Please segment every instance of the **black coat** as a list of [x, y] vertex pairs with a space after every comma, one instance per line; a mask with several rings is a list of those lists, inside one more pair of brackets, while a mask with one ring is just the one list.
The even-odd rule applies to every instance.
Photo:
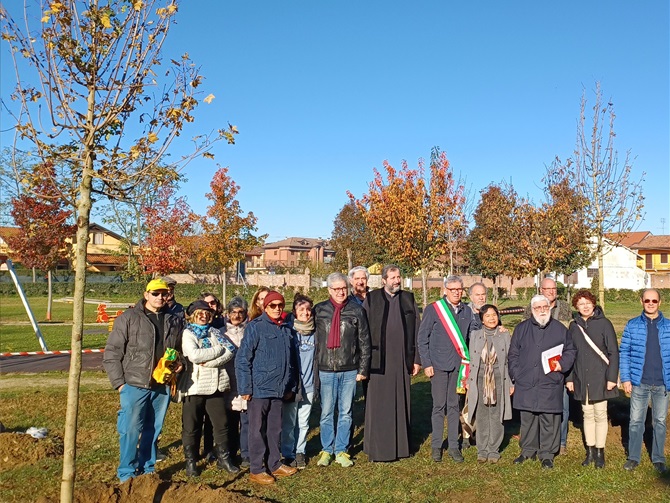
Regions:
[[[564, 375], [570, 371], [574, 362], [576, 352], [569, 333], [562, 323], [552, 318], [545, 327], [540, 327], [533, 317], [522, 322], [515, 328], [511, 341], [508, 357], [508, 363], [509, 373], [515, 387], [513, 398], [513, 408], [520, 410], [542, 413], [561, 413], [563, 409], [563, 397]], [[542, 352], [552, 348], [563, 343], [563, 351], [559, 362], [562, 372], [551, 371], [545, 374], [543, 368], [541, 358]]]
[[[577, 352], [575, 363], [566, 381], [574, 383], [574, 398], [582, 402], [586, 401], [588, 389], [588, 401], [598, 401], [618, 397], [618, 387], [608, 391], [606, 387], [606, 381], [617, 382], [619, 369], [619, 354], [616, 334], [612, 324], [604, 315], [600, 307], [596, 306], [593, 314], [586, 322], [578, 313], [574, 313], [574, 319], [568, 328]], [[608, 366], [588, 343], [580, 330], [580, 326], [584, 329], [590, 338], [609, 360]]]

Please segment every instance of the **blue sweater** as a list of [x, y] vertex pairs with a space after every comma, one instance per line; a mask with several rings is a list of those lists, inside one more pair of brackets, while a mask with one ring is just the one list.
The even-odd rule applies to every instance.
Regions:
[[[635, 386], [640, 386], [645, 360], [647, 343], [647, 317], [643, 312], [639, 317], [633, 318], [627, 323], [622, 336], [620, 348], [620, 378], [622, 382], [630, 382]], [[663, 367], [663, 378], [666, 390], [670, 391], [670, 321], [659, 312], [659, 317], [657, 323], [660, 348]]]

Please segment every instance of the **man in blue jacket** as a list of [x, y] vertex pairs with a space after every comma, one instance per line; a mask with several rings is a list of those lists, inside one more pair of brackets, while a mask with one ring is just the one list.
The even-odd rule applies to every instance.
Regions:
[[623, 332], [620, 349], [620, 376], [625, 393], [630, 394], [630, 412], [628, 458], [623, 468], [631, 472], [639, 465], [648, 403], [651, 399], [653, 435], [651, 460], [658, 472], [664, 473], [666, 469], [664, 450], [666, 435], [666, 420], [668, 412], [668, 391], [670, 391], [670, 323], [659, 310], [661, 302], [659, 290], [647, 289], [642, 292], [641, 301], [644, 310], [641, 316], [631, 319], [627, 324]]

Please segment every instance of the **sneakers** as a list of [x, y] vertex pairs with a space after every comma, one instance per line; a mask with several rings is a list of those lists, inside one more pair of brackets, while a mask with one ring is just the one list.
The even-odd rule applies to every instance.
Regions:
[[354, 465], [353, 461], [351, 461], [350, 456], [347, 452], [341, 452], [337, 454], [335, 458], [335, 462], [339, 464], [343, 467], [350, 467]]
[[553, 469], [554, 465], [552, 460], [550, 459], [543, 459], [541, 463], [542, 468], [545, 469]]
[[625, 463], [623, 467], [625, 470], [630, 471], [634, 470], [639, 464], [638, 462], [630, 459], [628, 459]]
[[434, 462], [441, 462], [442, 460], [442, 449], [440, 448], [433, 448], [431, 451], [431, 456]]
[[322, 451], [320, 454], [319, 459], [317, 462], [317, 466], [327, 466], [331, 463], [332, 459], [332, 454], [328, 453], [329, 452]]
[[305, 468], [307, 464], [306, 462], [306, 458], [304, 453], [297, 453], [296, 455], [295, 462], [295, 466], [299, 469], [303, 469]]
[[656, 469], [659, 474], [665, 474], [667, 470], [666, 467], [665, 463], [661, 462], [657, 462], [653, 463], [654, 468]]
[[155, 462], [158, 463], [165, 461], [167, 459], [167, 455], [166, 454], [159, 450], [157, 450]]

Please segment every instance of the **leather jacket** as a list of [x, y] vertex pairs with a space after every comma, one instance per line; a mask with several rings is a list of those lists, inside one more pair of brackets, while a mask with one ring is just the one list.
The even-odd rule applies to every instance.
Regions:
[[[122, 385], [127, 383], [136, 387], [148, 389], [157, 384], [152, 378], [152, 373], [157, 361], [162, 355], [154, 355], [156, 327], [144, 312], [144, 302], [143, 298], [132, 308], [125, 311], [115, 320], [113, 329], [108, 338], [103, 357], [103, 365], [107, 373], [113, 388], [117, 389]], [[168, 348], [174, 348], [181, 353], [181, 338], [183, 327], [182, 319], [166, 311], [164, 317], [164, 336], [163, 347]]]
[[340, 348], [327, 349], [327, 342], [332, 320], [335, 310], [334, 305], [328, 300], [316, 305], [314, 309], [316, 345], [315, 354], [315, 361], [318, 371], [337, 372], [356, 370], [358, 375], [369, 376], [371, 353], [371, 343], [367, 317], [363, 308], [355, 302], [348, 301], [340, 314], [340, 327], [341, 333]]

